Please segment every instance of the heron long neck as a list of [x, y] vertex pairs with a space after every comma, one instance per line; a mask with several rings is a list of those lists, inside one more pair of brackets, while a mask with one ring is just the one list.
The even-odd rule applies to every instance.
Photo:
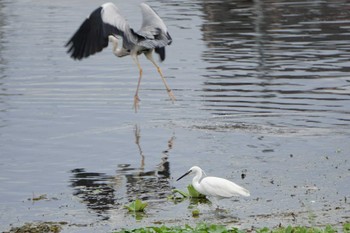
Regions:
[[113, 46], [112, 50], [115, 55], [119, 57], [122, 57], [128, 55], [129, 53], [118, 44], [118, 39], [113, 36], [109, 36], [109, 41], [112, 42]]

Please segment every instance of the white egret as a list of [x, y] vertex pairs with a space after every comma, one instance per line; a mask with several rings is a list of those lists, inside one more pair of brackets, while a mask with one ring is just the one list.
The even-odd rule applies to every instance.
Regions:
[[68, 51], [72, 58], [80, 60], [96, 53], [107, 47], [109, 42], [113, 44], [112, 52], [118, 57], [131, 56], [139, 69], [139, 77], [136, 92], [134, 96], [134, 107], [136, 112], [139, 105], [139, 100], [138, 93], [142, 76], [142, 69], [138, 59], [138, 55], [143, 54], [151, 61], [156, 68], [164, 84], [170, 98], [174, 102], [175, 96], [167, 84], [162, 72], [160, 68], [154, 60], [152, 56], [153, 51], [159, 55], [161, 61], [165, 60], [165, 46], [171, 45], [172, 39], [163, 21], [158, 15], [149, 5], [142, 3], [140, 5], [143, 18], [141, 29], [136, 32], [129, 25], [126, 20], [121, 14], [118, 8], [112, 3], [105, 3], [91, 13], [89, 17], [85, 20], [77, 31], [67, 43]]
[[195, 175], [192, 181], [193, 187], [200, 193], [209, 197], [213, 197], [217, 200], [225, 198], [229, 198], [235, 196], [241, 195], [246, 197], [250, 196], [250, 192], [246, 189], [228, 180], [223, 178], [207, 176], [208, 177], [202, 177], [203, 173], [202, 169], [197, 166], [193, 166], [183, 175], [177, 179], [177, 181], [190, 174], [194, 174]]

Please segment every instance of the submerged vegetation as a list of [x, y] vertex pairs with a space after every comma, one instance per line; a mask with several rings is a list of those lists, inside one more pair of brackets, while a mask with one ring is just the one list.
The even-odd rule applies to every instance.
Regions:
[[[250, 232], [265, 233], [334, 233], [339, 231], [337, 229], [329, 225], [323, 228], [299, 226], [294, 227], [290, 226], [286, 227], [280, 227], [273, 229], [266, 228], [256, 229], [243, 230], [236, 228], [228, 228], [222, 225], [210, 224], [202, 223], [192, 227], [188, 225], [182, 226], [177, 226], [169, 227], [165, 226], [157, 227], [146, 227], [129, 230], [124, 229], [113, 233], [176, 233], [193, 233], [191, 232], [200, 233], [246, 233]], [[350, 233], [350, 223], [345, 223], [343, 226], [342, 232], [346, 233]]]

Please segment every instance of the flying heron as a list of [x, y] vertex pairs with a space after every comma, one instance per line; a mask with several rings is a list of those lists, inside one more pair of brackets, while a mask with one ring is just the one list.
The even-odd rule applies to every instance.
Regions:
[[140, 4], [143, 18], [141, 28], [137, 32], [132, 29], [126, 20], [121, 14], [118, 8], [112, 3], [105, 3], [91, 13], [72, 37], [67, 43], [68, 51], [72, 58], [80, 60], [96, 53], [107, 47], [109, 42], [113, 44], [112, 52], [118, 57], [131, 56], [139, 69], [139, 75], [137, 87], [134, 97], [134, 108], [136, 112], [138, 108], [140, 100], [138, 94], [142, 76], [142, 69], [137, 55], [143, 54], [154, 64], [164, 84], [170, 98], [174, 103], [175, 97], [172, 91], [169, 87], [160, 68], [153, 58], [153, 51], [159, 55], [161, 61], [165, 61], [165, 46], [172, 44], [172, 39], [163, 21], [153, 9], [148, 5], [144, 3]]

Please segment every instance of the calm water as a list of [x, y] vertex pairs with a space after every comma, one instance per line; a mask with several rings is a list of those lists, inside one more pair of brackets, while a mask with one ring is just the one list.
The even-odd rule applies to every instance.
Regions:
[[[144, 71], [140, 94], [141, 108], [136, 115], [132, 107], [138, 72], [131, 58], [116, 59], [109, 49], [80, 62], [74, 61], [67, 56], [64, 45], [88, 14], [103, 2], [89, 1], [0, 0], [0, 232], [27, 222], [46, 221], [67, 221], [64, 232], [107, 232], [124, 227], [136, 227], [161, 223], [178, 225], [206, 220], [240, 227], [311, 224], [316, 225], [327, 223], [336, 224], [349, 220], [350, 93], [350, 1], [148, 1], [167, 24], [174, 41], [167, 49], [167, 57], [161, 67], [178, 101], [172, 104], [154, 67], [145, 58], [140, 58]], [[253, 197], [222, 201], [228, 213], [217, 214], [206, 204], [197, 205], [186, 201], [176, 204], [166, 199], [174, 188], [184, 189], [191, 179], [175, 182], [191, 165], [199, 165], [209, 174], [228, 178], [249, 189]], [[140, 26], [141, 15], [138, 5], [140, 1], [128, 2], [116, 1], [133, 28]], [[146, 214], [139, 219], [129, 214], [123, 207], [137, 197], [150, 203]], [[198, 219], [193, 219], [190, 212], [193, 205], [202, 212]], [[44, 194], [48, 199], [34, 202], [30, 199]]]

